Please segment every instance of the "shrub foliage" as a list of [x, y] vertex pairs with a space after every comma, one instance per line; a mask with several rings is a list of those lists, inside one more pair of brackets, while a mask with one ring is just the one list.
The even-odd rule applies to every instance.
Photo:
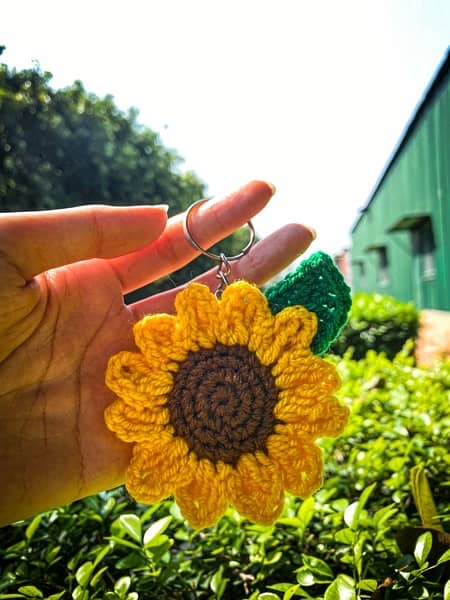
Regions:
[[368, 350], [374, 350], [385, 353], [389, 358], [393, 358], [402, 348], [407, 340], [416, 338], [419, 322], [419, 313], [412, 303], [405, 303], [389, 296], [378, 294], [370, 294], [363, 292], [357, 292], [354, 294], [348, 323], [332, 346], [331, 351], [339, 355], [343, 355], [349, 347], [353, 348], [353, 357], [357, 359], [363, 358]]
[[432, 536], [425, 531], [412, 544], [410, 552], [401, 552], [395, 538], [407, 526], [417, 527], [420, 523], [410, 490], [410, 471], [415, 465], [424, 464], [443, 527], [450, 529], [449, 437], [450, 363], [442, 363], [432, 370], [414, 368], [407, 349], [392, 360], [372, 352], [359, 362], [346, 356], [337, 363], [343, 380], [341, 397], [352, 409], [352, 418], [344, 434], [336, 440], [322, 440], [327, 475], [322, 489], [304, 502], [288, 496], [283, 516], [271, 527], [256, 526], [242, 520], [231, 508], [214, 528], [194, 532], [182, 519], [176, 505], [171, 500], [149, 507], [133, 503], [121, 488], [94, 496], [0, 530], [1, 563], [0, 598], [57, 598], [129, 600], [141, 599], [205, 599], [209, 598], [267, 600], [302, 598], [329, 600], [443, 598], [445, 581], [450, 575], [441, 552], [432, 552]]

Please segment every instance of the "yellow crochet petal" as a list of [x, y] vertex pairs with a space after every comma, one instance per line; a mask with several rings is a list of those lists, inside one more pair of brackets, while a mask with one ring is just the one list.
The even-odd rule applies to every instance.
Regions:
[[231, 470], [230, 474], [226, 481], [226, 490], [231, 503], [241, 515], [259, 524], [269, 525], [279, 516], [283, 508], [284, 494], [282, 480], [278, 467], [270, 458], [259, 451], [254, 454], [245, 454], [240, 457], [236, 469]]
[[291, 425], [279, 425], [277, 429], [277, 433], [269, 437], [267, 443], [268, 454], [280, 470], [285, 488], [291, 493], [303, 498], [309, 496], [322, 485], [323, 464], [321, 451], [308, 436], [300, 434]]
[[187, 352], [180, 338], [177, 326], [177, 320], [175, 316], [164, 314], [148, 315], [134, 325], [133, 329], [136, 343], [139, 348], [145, 357], [149, 365], [156, 369], [174, 371], [178, 370], [178, 363], [186, 359]]
[[212, 526], [223, 514], [227, 508], [227, 501], [225, 493], [224, 478], [224, 468], [216, 468], [208, 459], [203, 459], [198, 461], [193, 470], [193, 474], [192, 479], [188, 485], [177, 488], [175, 494], [176, 500], [182, 513], [194, 528], [200, 528]]
[[133, 407], [137, 403], [142, 406], [151, 406], [155, 404], [161, 404], [165, 402], [165, 396], [173, 389], [173, 378], [171, 373], [158, 369], [152, 369], [144, 357], [138, 353], [123, 351], [110, 358], [106, 372], [105, 384], [117, 395]]
[[130, 494], [139, 502], [150, 503], [159, 501], [173, 494], [177, 486], [188, 484], [191, 473], [187, 467], [188, 463], [188, 447], [182, 438], [174, 437], [169, 431], [162, 431], [148, 436], [146, 441], [135, 445], [132, 458], [126, 473], [126, 486]]
[[287, 347], [296, 347], [309, 348], [313, 339], [317, 332], [317, 315], [302, 306], [297, 305], [288, 307], [279, 312], [275, 317], [275, 321], [274, 328], [277, 336], [282, 338]]
[[105, 408], [104, 416], [107, 427], [116, 434], [119, 439], [126, 442], [141, 442], [146, 440], [153, 435], [163, 430], [165, 425], [169, 423], [170, 417], [168, 409], [159, 406], [147, 407], [137, 404], [134, 406], [127, 404], [121, 399], [117, 399]]
[[268, 328], [272, 326], [273, 317], [266, 298], [255, 286], [243, 281], [238, 281], [225, 288], [220, 301], [219, 312], [219, 317], [216, 322], [217, 341], [227, 346], [238, 345], [247, 346], [251, 336], [258, 332], [265, 335]]
[[273, 367], [271, 372], [275, 379], [275, 383], [280, 390], [295, 388], [302, 397], [315, 397], [336, 391], [340, 385], [340, 380], [336, 368], [332, 365], [319, 357], [314, 355], [309, 351], [300, 349], [284, 354]]
[[188, 287], [178, 294], [175, 300], [175, 304], [179, 329], [180, 342], [187, 351], [191, 350], [195, 351], [201, 348], [212, 348], [216, 342], [216, 337], [214, 328], [218, 318], [218, 303], [216, 297], [211, 292], [207, 286], [200, 283], [191, 283]]
[[299, 351], [308, 349], [317, 329], [317, 318], [315, 314], [310, 312], [302, 306], [292, 306], [284, 309], [275, 316], [270, 323], [270, 326], [253, 331], [248, 348], [255, 353], [263, 365], [272, 365], [281, 358], [284, 354], [289, 353], [294, 350]]
[[294, 390], [285, 390], [279, 394], [280, 399], [274, 409], [274, 414], [277, 419], [286, 423], [295, 424], [295, 429], [300, 432], [307, 433], [311, 438], [315, 439], [319, 437], [334, 437], [342, 433], [348, 420], [349, 414], [349, 409], [345, 406], [339, 403], [337, 399], [331, 395], [327, 395], [312, 397], [303, 397], [301, 389], [298, 394]]

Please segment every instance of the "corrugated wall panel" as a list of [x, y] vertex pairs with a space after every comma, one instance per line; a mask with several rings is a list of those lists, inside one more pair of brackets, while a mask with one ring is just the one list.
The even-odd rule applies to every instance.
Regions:
[[[379, 291], [406, 301], [413, 300], [421, 307], [450, 310], [450, 77], [421, 114], [421, 118], [389, 168], [365, 212], [354, 229], [352, 237], [352, 276], [354, 290], [360, 289], [371, 292]], [[410, 231], [388, 231], [405, 218], [425, 215], [431, 216], [436, 247], [434, 254], [436, 273], [435, 277], [423, 277], [421, 262], [422, 257], [413, 253]], [[389, 280], [380, 280], [379, 260], [377, 246], [384, 246], [387, 251]], [[361, 262], [365, 268], [364, 277], [361, 271]]]
[[450, 81], [445, 91], [440, 100], [438, 109], [435, 113], [436, 126], [435, 130], [436, 134], [436, 146], [440, 149], [436, 159], [439, 186], [436, 191], [436, 207], [437, 222], [440, 226], [438, 233], [438, 243], [440, 247], [437, 258], [440, 277], [441, 296], [446, 300], [446, 308], [450, 310]]

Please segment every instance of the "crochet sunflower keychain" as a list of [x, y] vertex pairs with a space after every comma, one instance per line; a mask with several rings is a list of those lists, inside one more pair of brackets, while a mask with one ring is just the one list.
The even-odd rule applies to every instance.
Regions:
[[202, 284], [192, 283], [176, 296], [176, 315], [158, 314], [146, 316], [133, 327], [138, 352], [122, 351], [110, 359], [106, 374], [106, 385], [118, 396], [105, 410], [106, 426], [122, 440], [134, 444], [133, 453], [126, 475], [126, 488], [138, 502], [152, 503], [174, 495], [183, 514], [195, 528], [213, 525], [231, 504], [244, 517], [261, 524], [271, 524], [282, 512], [285, 490], [303, 498], [310, 496], [322, 484], [322, 453], [314, 441], [321, 436], [333, 437], [341, 433], [348, 419], [348, 409], [333, 396], [340, 384], [335, 367], [320, 358], [345, 324], [350, 306], [350, 291], [329, 256], [320, 252], [313, 255], [285, 278], [263, 292], [246, 281], [229, 282], [230, 262], [241, 258], [254, 242], [254, 231], [250, 221], [251, 240], [240, 254], [232, 257], [211, 254], [199, 246], [192, 237], [189, 225], [190, 213], [201, 201], [191, 206], [186, 215], [185, 231], [193, 247], [218, 261], [219, 287], [215, 294]]

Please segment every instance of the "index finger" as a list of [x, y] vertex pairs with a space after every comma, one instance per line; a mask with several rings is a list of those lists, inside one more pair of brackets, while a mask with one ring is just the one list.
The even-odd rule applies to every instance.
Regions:
[[[162, 235], [148, 246], [132, 254], [112, 259], [109, 261], [121, 282], [123, 293], [127, 293], [181, 268], [199, 255], [187, 238], [183, 228], [185, 212], [170, 219]], [[222, 199], [203, 204], [190, 216], [190, 229], [196, 242], [205, 249], [224, 238], [243, 225], [264, 208], [276, 189], [271, 184], [261, 181], [252, 181], [237, 191]]]
[[[284, 226], [256, 244], [244, 257], [234, 263], [230, 276], [230, 282], [242, 279], [260, 286], [272, 277], [287, 267], [307, 249], [315, 237], [315, 232], [309, 227], [299, 224], [292, 223]], [[144, 299], [128, 306], [137, 321], [147, 314], [162, 313], [167, 313], [171, 314], [175, 312], [174, 302], [178, 293], [189, 284], [185, 284]], [[216, 267], [192, 280], [209, 286], [213, 292], [218, 287], [217, 271]]]

